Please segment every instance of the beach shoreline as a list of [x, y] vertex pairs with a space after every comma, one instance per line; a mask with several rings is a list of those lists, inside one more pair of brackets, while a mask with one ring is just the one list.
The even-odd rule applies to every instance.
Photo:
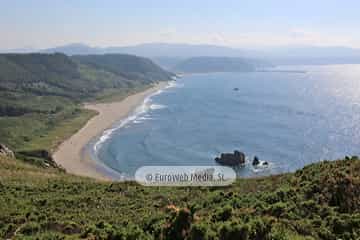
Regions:
[[93, 178], [95, 179], [109, 181], [115, 180], [121, 175], [92, 158], [87, 146], [91, 140], [101, 135], [104, 131], [108, 129], [118, 122], [130, 115], [137, 107], [143, 103], [145, 99], [160, 90], [164, 89], [168, 84], [168, 82], [161, 82], [143, 91], [133, 94], [120, 101], [107, 103], [84, 104], [84, 109], [95, 110], [98, 114], [92, 118], [78, 131], [68, 139], [61, 143], [53, 155], [53, 158], [56, 163], [66, 170], [66, 172], [71, 174]]

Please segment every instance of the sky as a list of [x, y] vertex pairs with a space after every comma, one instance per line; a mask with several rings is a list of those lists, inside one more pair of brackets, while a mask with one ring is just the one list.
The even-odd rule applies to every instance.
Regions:
[[224, 0], [92, 0], [0, 0], [0, 49], [31, 48], [47, 48], [72, 43], [82, 43], [99, 47], [133, 45], [143, 43], [157, 42], [176, 43], [211, 44], [235, 47], [257, 48], [294, 45], [341, 46], [360, 48], [360, 1], [355, 0]]

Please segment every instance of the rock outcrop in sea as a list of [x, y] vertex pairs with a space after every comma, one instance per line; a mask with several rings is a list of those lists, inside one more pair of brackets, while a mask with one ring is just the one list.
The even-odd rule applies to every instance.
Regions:
[[252, 163], [253, 166], [256, 166], [260, 164], [259, 158], [256, 156], [255, 156]]
[[242, 152], [235, 150], [234, 153], [222, 153], [220, 157], [216, 157], [215, 160], [218, 164], [222, 165], [231, 166], [237, 166], [245, 164], [245, 154]]
[[260, 161], [258, 157], [256, 155], [253, 160], [252, 164], [254, 167], [261, 166], [267, 166], [268, 164], [268, 162], [266, 161]]

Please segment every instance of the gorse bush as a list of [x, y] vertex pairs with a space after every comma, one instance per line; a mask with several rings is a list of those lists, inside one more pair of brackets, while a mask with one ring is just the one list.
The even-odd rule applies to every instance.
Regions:
[[65, 237], [71, 239], [184, 239], [188, 240], [243, 239], [265, 240], [269, 239], [322, 239], [326, 240], [343, 239], [358, 239], [360, 235], [360, 208], [359, 201], [360, 195], [356, 194], [360, 186], [360, 160], [354, 157], [343, 160], [313, 164], [293, 173], [254, 179], [239, 179], [229, 187], [218, 188], [190, 187], [175, 188], [159, 187], [142, 187], [133, 182], [107, 183], [68, 175], [55, 169], [43, 169], [25, 164], [13, 159], [0, 159], [0, 238], [31, 239], [61, 239]]

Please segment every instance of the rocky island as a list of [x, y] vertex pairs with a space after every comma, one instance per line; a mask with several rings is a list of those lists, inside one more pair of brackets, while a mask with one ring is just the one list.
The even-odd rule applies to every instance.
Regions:
[[220, 157], [216, 157], [215, 160], [218, 164], [222, 165], [231, 166], [237, 166], [245, 164], [245, 154], [242, 152], [236, 150], [232, 153], [222, 153]]

